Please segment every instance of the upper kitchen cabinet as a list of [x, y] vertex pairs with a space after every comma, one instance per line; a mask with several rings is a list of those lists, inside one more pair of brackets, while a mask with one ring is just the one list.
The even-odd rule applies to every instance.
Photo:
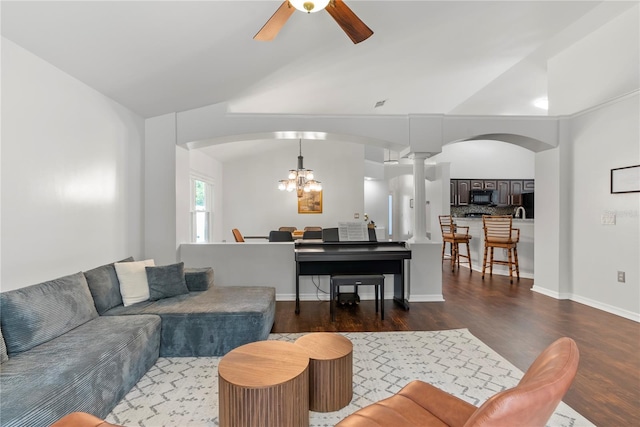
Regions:
[[496, 180], [471, 180], [471, 189], [474, 190], [495, 190], [496, 188]]
[[493, 179], [489, 180], [477, 179], [450, 179], [450, 204], [456, 206], [470, 204], [470, 190], [493, 190], [497, 191], [497, 197], [496, 204], [499, 206], [505, 206], [514, 205], [518, 206], [522, 204], [522, 194], [535, 191], [535, 181], [530, 179], [525, 180], [501, 179]]
[[498, 199], [497, 204], [501, 206], [508, 205], [510, 204], [510, 184], [509, 180], [497, 180]]
[[450, 182], [450, 205], [468, 205], [470, 199], [469, 194], [471, 187], [471, 180], [466, 180], [452, 179]]

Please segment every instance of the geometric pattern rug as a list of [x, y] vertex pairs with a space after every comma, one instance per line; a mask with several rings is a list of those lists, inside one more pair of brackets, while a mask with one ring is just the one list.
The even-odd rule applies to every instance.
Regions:
[[[341, 333], [353, 342], [353, 399], [349, 405], [338, 411], [326, 413], [310, 412], [310, 425], [330, 427], [358, 409], [394, 394], [410, 381], [420, 379], [477, 406], [496, 393], [516, 385], [522, 376], [522, 372], [465, 329], [438, 331], [382, 332], [351, 332]], [[221, 357], [183, 357], [179, 358], [159, 358], [157, 362], [122, 400], [107, 417], [107, 421], [128, 426], [158, 427], [165, 426], [198, 427], [218, 426], [218, 388], [217, 367]], [[562, 401], [549, 421], [547, 426], [570, 427], [585, 427], [594, 425]], [[294, 341], [304, 333], [289, 334], [271, 334], [268, 339]]]

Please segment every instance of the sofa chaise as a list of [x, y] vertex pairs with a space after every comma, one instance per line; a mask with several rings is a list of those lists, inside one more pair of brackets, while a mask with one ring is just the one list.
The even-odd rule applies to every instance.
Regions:
[[219, 356], [242, 344], [267, 338], [273, 323], [275, 311], [275, 289], [271, 287], [214, 287], [212, 269], [184, 269], [184, 278], [189, 292], [153, 301], [146, 301], [124, 307], [119, 292], [119, 283], [113, 263], [95, 269], [0, 294], [0, 426], [48, 426], [68, 413], [82, 411], [104, 418], [157, 360], [158, 356]]

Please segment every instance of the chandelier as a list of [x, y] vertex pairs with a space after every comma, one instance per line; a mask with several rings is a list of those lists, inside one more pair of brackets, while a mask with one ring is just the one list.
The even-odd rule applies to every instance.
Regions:
[[289, 171], [288, 179], [280, 180], [278, 186], [279, 190], [284, 191], [293, 192], [295, 189], [297, 193], [297, 197], [302, 197], [304, 193], [321, 191], [322, 187], [320, 181], [314, 180], [313, 170], [305, 169], [303, 165], [303, 158], [301, 150], [301, 138], [299, 141], [300, 153], [298, 157], [298, 167]]

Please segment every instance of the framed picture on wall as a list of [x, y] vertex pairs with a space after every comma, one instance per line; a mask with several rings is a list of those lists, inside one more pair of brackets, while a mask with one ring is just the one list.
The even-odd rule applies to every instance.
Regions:
[[640, 165], [611, 169], [611, 194], [624, 193], [640, 192]]
[[298, 214], [321, 214], [323, 210], [323, 192], [321, 189], [320, 191], [310, 192], [304, 192], [302, 197], [298, 198]]

